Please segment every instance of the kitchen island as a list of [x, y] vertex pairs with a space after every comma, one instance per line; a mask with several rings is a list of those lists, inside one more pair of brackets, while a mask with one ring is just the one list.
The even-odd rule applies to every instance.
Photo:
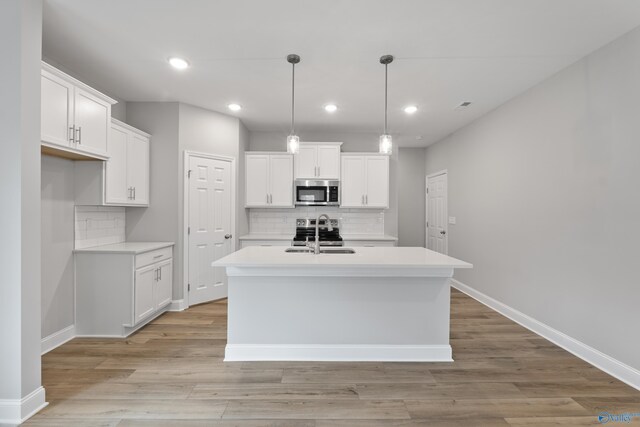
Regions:
[[313, 361], [453, 361], [449, 342], [450, 280], [456, 268], [472, 268], [471, 264], [423, 248], [391, 247], [355, 248], [355, 253], [290, 253], [283, 247], [247, 247], [214, 262], [214, 267], [226, 267], [229, 286], [228, 313], [228, 337], [224, 361], [296, 360]]

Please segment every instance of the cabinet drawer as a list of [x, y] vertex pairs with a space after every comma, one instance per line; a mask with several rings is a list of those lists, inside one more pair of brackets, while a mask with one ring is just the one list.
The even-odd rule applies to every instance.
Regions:
[[155, 263], [168, 259], [172, 258], [172, 246], [136, 255], [135, 264], [136, 269]]
[[391, 247], [396, 246], [396, 242], [387, 240], [379, 241], [369, 240], [365, 240], [351, 241], [347, 240], [343, 243], [345, 247]]

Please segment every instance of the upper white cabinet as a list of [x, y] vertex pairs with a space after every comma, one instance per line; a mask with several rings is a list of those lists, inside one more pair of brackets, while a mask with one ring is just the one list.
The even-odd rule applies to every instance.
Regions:
[[138, 130], [115, 119], [112, 119], [109, 153], [110, 157], [106, 163], [105, 174], [105, 204], [130, 205], [149, 205], [149, 155], [150, 135]]
[[340, 146], [343, 144], [339, 142], [316, 143], [306, 142], [301, 142], [299, 152], [294, 155], [295, 171], [295, 179], [340, 179]]
[[341, 207], [348, 208], [388, 208], [389, 202], [389, 156], [385, 155], [371, 154], [342, 154], [341, 171]]
[[75, 166], [76, 184], [76, 204], [126, 206], [149, 206], [149, 159], [150, 135], [115, 119], [111, 119], [108, 147], [109, 159], [105, 162], [77, 162]]
[[42, 63], [41, 80], [41, 140], [44, 153], [76, 159], [94, 158], [103, 160], [108, 158], [107, 146], [110, 131], [111, 107], [116, 101], [45, 63]]
[[256, 152], [245, 154], [245, 168], [246, 172], [245, 181], [246, 188], [245, 191], [245, 207], [293, 207], [293, 170], [294, 160], [292, 155], [281, 153], [273, 153]]

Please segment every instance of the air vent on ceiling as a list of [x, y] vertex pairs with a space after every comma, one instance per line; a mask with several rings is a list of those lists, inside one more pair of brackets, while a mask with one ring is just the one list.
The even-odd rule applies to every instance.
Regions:
[[456, 107], [455, 108], [454, 110], [461, 110], [469, 107], [473, 103], [470, 101], [464, 101]]

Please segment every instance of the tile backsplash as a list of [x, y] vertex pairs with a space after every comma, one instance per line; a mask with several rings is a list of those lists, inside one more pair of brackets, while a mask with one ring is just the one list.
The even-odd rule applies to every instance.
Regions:
[[75, 206], [75, 248], [80, 249], [90, 247], [125, 242], [125, 207], [83, 206]]
[[340, 231], [341, 235], [354, 234], [384, 235], [384, 212], [380, 210], [358, 209], [342, 209], [335, 207], [300, 207], [293, 209], [250, 209], [250, 233], [295, 234], [296, 218], [314, 218], [321, 213], [327, 213], [332, 219], [336, 218], [340, 220]]

